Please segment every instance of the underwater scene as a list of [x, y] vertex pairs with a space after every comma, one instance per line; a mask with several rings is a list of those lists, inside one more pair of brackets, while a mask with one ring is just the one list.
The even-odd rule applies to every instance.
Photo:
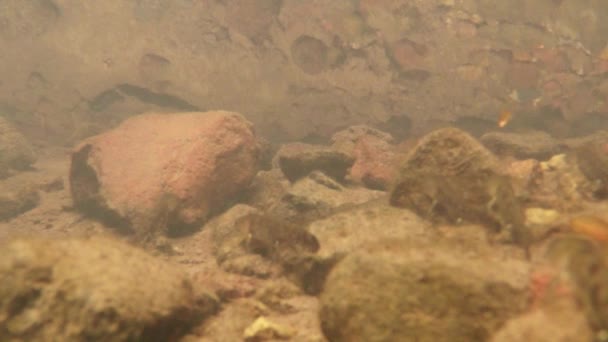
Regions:
[[299, 342], [467, 342], [608, 342], [608, 0], [113, 0], [0, 0], [0, 342], [52, 341]]

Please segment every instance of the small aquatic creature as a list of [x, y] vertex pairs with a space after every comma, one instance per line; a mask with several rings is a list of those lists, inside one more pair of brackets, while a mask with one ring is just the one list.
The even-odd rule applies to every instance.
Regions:
[[589, 237], [597, 241], [604, 242], [608, 242], [608, 222], [596, 216], [588, 215], [574, 217], [570, 222], [570, 228], [575, 232]]
[[497, 123], [498, 127], [502, 128], [506, 126], [510, 121], [512, 117], [512, 112], [508, 110], [503, 110], [500, 115]]

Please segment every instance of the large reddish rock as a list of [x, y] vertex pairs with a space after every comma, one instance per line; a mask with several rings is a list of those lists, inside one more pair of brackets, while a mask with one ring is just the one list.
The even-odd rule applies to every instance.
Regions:
[[257, 171], [259, 149], [252, 125], [238, 113], [221, 111], [171, 114], [148, 114], [130, 118], [113, 130], [88, 139], [79, 145], [73, 153], [70, 174], [71, 193], [76, 207], [91, 213], [103, 216], [141, 233], [159, 230], [182, 228], [203, 221], [224, 208], [229, 201], [251, 182]]

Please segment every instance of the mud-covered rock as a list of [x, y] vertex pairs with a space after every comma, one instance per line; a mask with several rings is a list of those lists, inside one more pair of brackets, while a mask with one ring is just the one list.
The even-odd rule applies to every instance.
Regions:
[[339, 181], [344, 180], [349, 168], [353, 165], [354, 161], [353, 157], [345, 153], [330, 147], [300, 143], [291, 143], [280, 148], [275, 157], [275, 164], [279, 166], [282, 171], [289, 180], [293, 182], [308, 175], [312, 171], [318, 170]]
[[309, 227], [309, 231], [317, 237], [321, 247], [318, 254], [324, 257], [340, 254], [347, 254], [355, 252], [364, 246], [375, 242], [390, 239], [399, 239], [422, 242], [427, 241], [434, 236], [429, 224], [411, 211], [393, 207], [388, 205], [388, 201], [385, 199], [362, 204], [341, 212], [336, 213], [326, 218], [312, 222]]
[[257, 171], [258, 149], [252, 125], [238, 113], [219, 111], [169, 114], [149, 114], [133, 117], [113, 130], [91, 138], [80, 144], [73, 153], [70, 171], [70, 189], [76, 208], [106, 218], [114, 218], [113, 223], [129, 227], [142, 235], [160, 232], [178, 234], [185, 227], [191, 227], [224, 209], [231, 200], [250, 183]]
[[25, 137], [6, 119], [0, 115], [0, 179], [10, 175], [11, 171], [18, 170], [22, 170], [32, 165], [37, 159], [37, 157], [32, 147]]
[[0, 181], [0, 220], [8, 220], [34, 208], [40, 203], [40, 197], [38, 189], [36, 185], [28, 183], [21, 184], [12, 182], [9, 180]]
[[485, 224], [492, 232], [500, 232], [522, 244], [527, 244], [528, 233], [524, 225], [524, 214], [519, 201], [516, 197], [509, 178], [501, 174], [498, 162], [494, 155], [470, 135], [456, 128], [445, 128], [430, 133], [421, 139], [416, 147], [412, 150], [399, 170], [399, 175], [390, 195], [390, 203], [394, 206], [411, 209], [418, 214], [435, 222], [458, 223], [462, 221]]
[[473, 258], [455, 245], [436, 242], [427, 244], [411, 243], [406, 240], [393, 240], [376, 243], [346, 257], [330, 272], [320, 297], [321, 305], [320, 313], [321, 327], [329, 341], [476, 341], [487, 340], [508, 319], [522, 312], [526, 304], [526, 263], [501, 261], [497, 258]]
[[502, 156], [511, 156], [520, 159], [527, 159], [529, 158], [543, 160], [547, 159], [556, 154], [560, 153], [563, 149], [555, 139], [548, 134], [544, 132], [512, 133], [502, 132], [491, 132], [483, 135], [480, 140], [487, 148], [497, 155]]
[[432, 231], [426, 222], [410, 211], [390, 206], [386, 197], [382, 197], [358, 204], [343, 206], [334, 211], [327, 217], [311, 222], [307, 229], [319, 240], [320, 248], [317, 254], [302, 258], [295, 263], [286, 267], [295, 275], [292, 279], [308, 294], [318, 294], [323, 288], [327, 275], [339, 261], [349, 254], [355, 252], [364, 245], [386, 239], [407, 239], [411, 241], [428, 241], [433, 235]]
[[340, 208], [363, 203], [385, 196], [385, 192], [367, 189], [360, 187], [347, 187], [318, 171], [314, 171], [306, 177], [295, 182], [286, 192], [280, 201], [270, 209], [276, 215], [294, 221], [308, 221], [329, 215]]
[[6, 341], [27, 340], [47, 341], [51, 340], [74, 341], [82, 340], [97, 341], [130, 341], [135, 340], [164, 341], [178, 338], [217, 309], [216, 298], [190, 281], [189, 277], [176, 266], [155, 258], [141, 250], [114, 239], [97, 237], [88, 239], [47, 240], [41, 239], [20, 239], [9, 242], [0, 247], [3, 256], [0, 261], [0, 340]]

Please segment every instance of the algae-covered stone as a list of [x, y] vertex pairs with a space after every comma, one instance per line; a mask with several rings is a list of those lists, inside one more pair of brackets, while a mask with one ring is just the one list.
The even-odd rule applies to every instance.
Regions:
[[399, 175], [390, 195], [390, 205], [411, 209], [420, 215], [435, 222], [457, 223], [464, 221], [483, 224], [495, 232], [504, 232], [517, 242], [523, 244], [528, 243], [528, 232], [524, 225], [524, 214], [520, 204], [516, 197], [509, 177], [501, 174], [497, 158], [469, 134], [456, 128], [445, 128], [434, 131], [422, 138], [418, 144], [407, 157], [399, 171]]
[[174, 265], [155, 258], [141, 250], [114, 239], [96, 237], [87, 239], [48, 240], [42, 239], [19, 239], [0, 246], [0, 341], [164, 341], [177, 339], [218, 308], [216, 299], [201, 288], [196, 287], [187, 275]]

